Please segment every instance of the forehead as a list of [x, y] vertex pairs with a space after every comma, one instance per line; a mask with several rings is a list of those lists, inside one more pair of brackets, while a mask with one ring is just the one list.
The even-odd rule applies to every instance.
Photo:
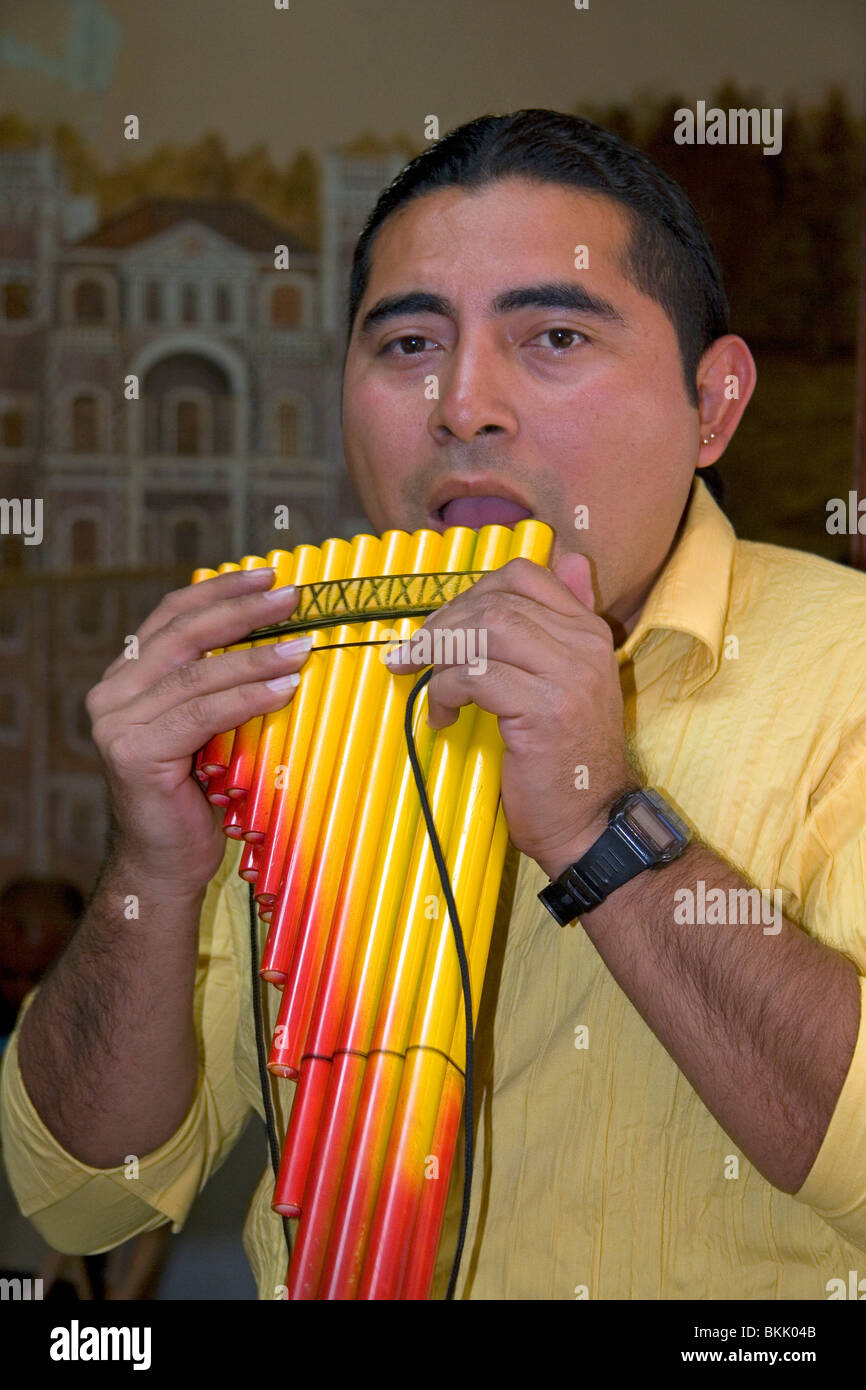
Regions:
[[[523, 282], [537, 277], [534, 272], [599, 280], [611, 287], [616, 283], [635, 292], [623, 274], [622, 263], [631, 232], [627, 211], [608, 196], [524, 178], [508, 178], [475, 190], [451, 187], [422, 195], [401, 208], [383, 224], [372, 244], [370, 274], [363, 299], [367, 303], [395, 289], [425, 283], [438, 288], [464, 277], [477, 287]], [[588, 268], [575, 270], [576, 247], [587, 247]]]

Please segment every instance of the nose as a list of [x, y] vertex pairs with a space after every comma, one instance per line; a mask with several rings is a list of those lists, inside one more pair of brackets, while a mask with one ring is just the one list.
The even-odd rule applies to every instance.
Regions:
[[494, 345], [479, 336], [464, 336], [441, 368], [437, 382], [438, 395], [428, 418], [428, 429], [436, 443], [444, 443], [453, 437], [467, 443], [482, 434], [511, 435], [517, 432], [518, 424], [516, 411], [510, 401], [510, 394], [505, 366]]

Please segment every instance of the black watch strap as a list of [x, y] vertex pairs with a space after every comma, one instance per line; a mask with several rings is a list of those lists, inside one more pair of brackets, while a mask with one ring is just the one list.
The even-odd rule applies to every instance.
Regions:
[[615, 827], [610, 825], [577, 864], [572, 865], [537, 895], [561, 926], [568, 925], [576, 916], [597, 906], [615, 889], [623, 885], [647, 866], [647, 860], [619, 834]]
[[691, 837], [690, 827], [654, 788], [636, 788], [621, 795], [610, 809], [608, 827], [580, 859], [537, 895], [561, 927], [598, 906], [614, 891], [646, 869], [668, 863], [682, 854]]

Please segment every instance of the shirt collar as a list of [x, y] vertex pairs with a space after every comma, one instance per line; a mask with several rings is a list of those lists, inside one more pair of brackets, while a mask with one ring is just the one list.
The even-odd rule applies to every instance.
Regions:
[[726, 617], [728, 609], [736, 535], [729, 521], [697, 473], [693, 480], [684, 523], [678, 539], [646, 600], [637, 623], [616, 653], [620, 666], [636, 659], [640, 648], [654, 632], [681, 632], [691, 639], [682, 692], [687, 696], [714, 675], [721, 661]]

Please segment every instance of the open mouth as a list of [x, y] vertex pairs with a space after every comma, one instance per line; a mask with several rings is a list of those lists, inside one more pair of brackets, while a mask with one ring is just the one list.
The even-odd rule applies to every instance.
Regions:
[[509, 499], [493, 495], [456, 497], [437, 509], [433, 515], [441, 520], [445, 528], [456, 526], [465, 526], [476, 530], [491, 524], [499, 524], [511, 527], [533, 515], [528, 509]]

